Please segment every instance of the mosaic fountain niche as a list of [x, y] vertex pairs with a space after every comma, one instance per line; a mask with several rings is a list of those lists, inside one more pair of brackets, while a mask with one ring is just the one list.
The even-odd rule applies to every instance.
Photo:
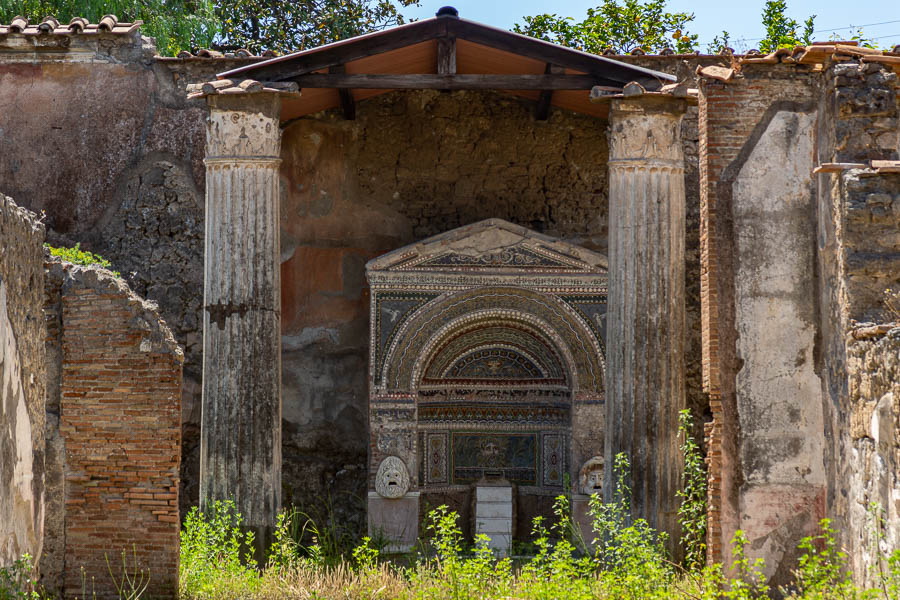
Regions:
[[488, 533], [497, 552], [507, 553], [516, 540], [529, 541], [533, 516], [550, 516], [554, 497], [572, 491], [575, 516], [583, 518], [589, 493], [598, 491], [602, 476], [604, 417], [604, 344], [607, 292], [607, 261], [602, 255], [493, 218], [442, 234], [374, 259], [366, 267], [371, 290], [370, 391], [369, 399], [370, 445], [368, 516], [370, 534], [387, 538], [390, 549], [402, 551], [414, 546], [425, 512], [444, 504], [458, 513], [464, 534]]

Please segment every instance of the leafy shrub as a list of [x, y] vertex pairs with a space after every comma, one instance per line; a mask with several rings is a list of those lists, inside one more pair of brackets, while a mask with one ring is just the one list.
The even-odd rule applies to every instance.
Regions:
[[37, 590], [37, 583], [31, 556], [27, 553], [7, 567], [0, 567], [0, 600], [37, 600], [41, 597]]
[[186, 516], [181, 534], [179, 577], [181, 596], [187, 598], [216, 597], [226, 595], [233, 590], [233, 597], [244, 597], [258, 588], [259, 578], [256, 561], [253, 557], [254, 537], [252, 532], [244, 532], [241, 528], [242, 518], [233, 501], [213, 501], [204, 514], [195, 506]]
[[[50, 252], [52, 256], [58, 257], [64, 261], [77, 265], [88, 266], [96, 265], [110, 270], [111, 265], [110, 261], [97, 254], [80, 249], [80, 242], [73, 247], [69, 248], [65, 247], [54, 247], [46, 243], [45, 246]], [[120, 277], [120, 272], [112, 271], [116, 277]]]
[[679, 430], [683, 439], [680, 449], [684, 458], [683, 489], [676, 492], [681, 501], [678, 511], [678, 518], [682, 531], [681, 543], [684, 550], [684, 562], [687, 569], [695, 571], [702, 568], [706, 560], [707, 508], [707, 473], [699, 446], [691, 435], [693, 424], [689, 409], [679, 413]]

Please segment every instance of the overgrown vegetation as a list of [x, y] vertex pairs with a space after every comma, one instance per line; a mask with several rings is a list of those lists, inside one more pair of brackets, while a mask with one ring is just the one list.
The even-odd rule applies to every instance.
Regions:
[[[73, 264], [84, 266], [91, 266], [96, 265], [111, 270], [111, 262], [99, 255], [88, 251], [82, 250], [79, 242], [73, 247], [54, 247], [49, 244], [45, 244], [51, 255]], [[119, 278], [120, 273], [116, 271], [111, 271]]]
[[[514, 598], [524, 600], [599, 599], [762, 600], [770, 597], [762, 560], [747, 557], [747, 537], [739, 530], [732, 541], [734, 577], [726, 578], [720, 565], [703, 566], [699, 549], [687, 548], [685, 564], [675, 564], [666, 553], [663, 537], [642, 520], [631, 518], [628, 458], [622, 453], [615, 458], [615, 487], [610, 504], [594, 496], [589, 504], [595, 542], [585, 545], [572, 519], [568, 497], [560, 496], [554, 504], [554, 522], [548, 525], [539, 517], [533, 522], [533, 556], [526, 559], [497, 558], [489, 548], [486, 536], [478, 536], [471, 545], [464, 540], [456, 514], [443, 505], [429, 513], [424, 529], [428, 536], [407, 556], [383, 556], [371, 539], [365, 537], [346, 559], [332, 563], [317, 544], [303, 545], [303, 531], [296, 526], [298, 513], [281, 514], [265, 565], [258, 565], [253, 558], [254, 538], [241, 528], [241, 517], [231, 502], [214, 502], [204, 514], [194, 508], [185, 520], [181, 536], [180, 596], [183, 600], [368, 599], [427, 600], [470, 600], [489, 598]], [[829, 520], [822, 520], [820, 533], [800, 541], [801, 555], [792, 585], [776, 593], [801, 600], [900, 600], [900, 549], [889, 556], [876, 555], [871, 575], [876, 585], [865, 591], [853, 585], [845, 554], [838, 549]], [[697, 504], [704, 491], [699, 481], [705, 478], [697, 446], [688, 434], [692, 425], [687, 414], [681, 417], [686, 468], [680, 515], [685, 543], [697, 544], [706, 521], [697, 517]], [[27, 556], [7, 569], [0, 569], [0, 600], [39, 600], [42, 596], [36, 591], [30, 560]], [[137, 600], [145, 587], [143, 578], [121, 577], [120, 599]], [[874, 548], [878, 549], [883, 538], [883, 514], [878, 506], [871, 506]]]

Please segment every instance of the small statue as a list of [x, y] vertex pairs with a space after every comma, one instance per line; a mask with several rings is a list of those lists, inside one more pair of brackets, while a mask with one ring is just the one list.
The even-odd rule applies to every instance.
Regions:
[[384, 498], [401, 498], [406, 494], [410, 486], [410, 477], [406, 466], [401, 458], [394, 456], [387, 456], [380, 464], [375, 479], [375, 488], [377, 493]]
[[580, 491], [587, 495], [602, 494], [604, 471], [604, 458], [601, 456], [595, 456], [585, 462], [580, 471], [579, 481]]

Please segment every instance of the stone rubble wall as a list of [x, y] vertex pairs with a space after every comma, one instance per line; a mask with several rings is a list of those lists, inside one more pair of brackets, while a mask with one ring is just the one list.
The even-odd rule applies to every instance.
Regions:
[[848, 401], [846, 406], [849, 423], [845, 422], [836, 439], [838, 454], [838, 478], [841, 488], [835, 503], [835, 516], [840, 518], [841, 540], [850, 558], [854, 574], [859, 583], [871, 584], [880, 567], [886, 569], [886, 557], [900, 548], [900, 464], [900, 326], [870, 338], [855, 339], [851, 334], [847, 348]]
[[50, 471], [62, 475], [53, 491], [65, 499], [62, 518], [53, 522], [54, 571], [45, 581], [71, 598], [82, 595], [82, 566], [97, 598], [119, 597], [108, 569], [121, 573], [123, 551], [131, 574], [142, 571], [149, 580], [148, 595], [173, 597], [178, 587], [178, 543], [180, 526], [178, 499], [181, 450], [181, 398], [183, 353], [153, 303], [141, 299], [119, 278], [99, 267], [81, 267], [55, 261], [48, 263], [48, 330], [53, 335], [48, 341], [49, 354], [60, 360], [56, 366], [58, 393], [58, 428], [50, 436], [58, 447]]
[[43, 255], [44, 227], [34, 214], [17, 206], [12, 199], [0, 194], [0, 567], [9, 565], [26, 553], [30, 554], [40, 569], [44, 537], [44, 442], [46, 361], [44, 349], [43, 296]]
[[[885, 288], [900, 289], [900, 174], [878, 173], [868, 168], [857, 168], [819, 176], [818, 240], [822, 326], [823, 379], [825, 394], [826, 438], [830, 443], [828, 458], [828, 512], [849, 556], [856, 579], [862, 584], [870, 583], [876, 554], [871, 504], [878, 503], [886, 518], [880, 550], [884, 555], [900, 547], [897, 526], [900, 500], [897, 397], [898, 365], [898, 331], [889, 324], [900, 319], [884, 301]], [[895, 72], [874, 64], [845, 63], [834, 65], [825, 75], [825, 89], [819, 110], [823, 117], [819, 132], [819, 162], [864, 163], [872, 159], [900, 159], [900, 82]]]

